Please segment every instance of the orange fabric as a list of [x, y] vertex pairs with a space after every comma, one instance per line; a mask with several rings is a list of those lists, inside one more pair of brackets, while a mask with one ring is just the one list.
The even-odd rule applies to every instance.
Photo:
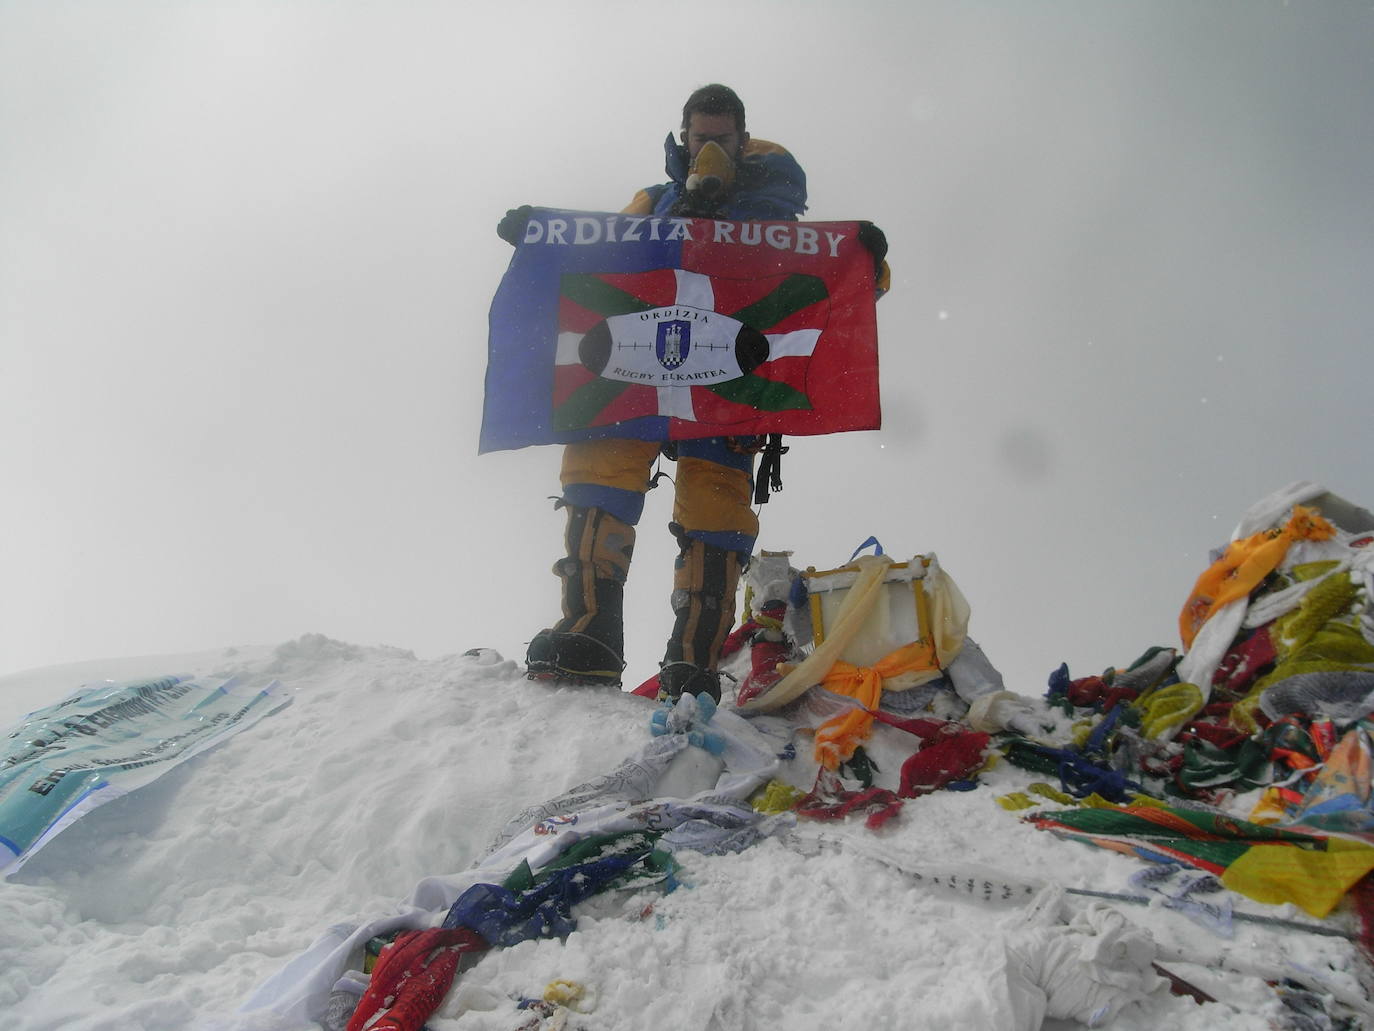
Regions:
[[886, 656], [870, 667], [860, 667], [838, 661], [822, 681], [823, 686], [832, 691], [856, 699], [862, 708], [856, 708], [821, 725], [816, 731], [815, 758], [828, 769], [833, 770], [853, 755], [855, 749], [869, 734], [874, 718], [870, 710], [877, 709], [881, 696], [883, 679], [911, 672], [939, 670], [934, 644], [916, 640]]
[[754, 156], [769, 154], [790, 154], [785, 147], [770, 141], [751, 136], [743, 148], [743, 157], [748, 158]]
[[690, 531], [736, 531], [756, 538], [759, 531], [759, 520], [752, 508], [752, 480], [747, 472], [699, 458], [680, 456], [677, 461], [674, 520]]
[[1266, 530], [1228, 545], [1221, 558], [1200, 576], [1179, 617], [1180, 636], [1185, 648], [1189, 648], [1203, 625], [1212, 614], [1230, 602], [1247, 595], [1282, 562], [1291, 544], [1299, 540], [1327, 540], [1335, 533], [1334, 527], [1313, 509], [1295, 506], [1289, 522], [1280, 530]]
[[560, 480], [565, 488], [571, 483], [593, 483], [641, 493], [648, 491], [652, 464], [659, 454], [660, 442], [621, 438], [605, 438], [565, 444]]

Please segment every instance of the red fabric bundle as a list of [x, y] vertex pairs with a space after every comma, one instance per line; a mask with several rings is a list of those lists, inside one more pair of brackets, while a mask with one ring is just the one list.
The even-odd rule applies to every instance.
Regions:
[[1186, 742], [1195, 739], [1200, 739], [1221, 749], [1227, 751], [1238, 746], [1250, 736], [1227, 725], [1223, 726], [1209, 722], [1197, 721], [1190, 724], [1179, 736], [1179, 741]]
[[741, 684], [737, 693], [736, 705], [740, 705], [764, 693], [782, 679], [783, 675], [777, 671], [776, 666], [790, 657], [791, 648], [783, 641], [772, 641], [765, 638], [761, 638], [753, 642], [750, 654], [751, 664], [751, 671]]
[[933, 718], [919, 718], [899, 717], [880, 710], [871, 712], [874, 718], [880, 722], [912, 734], [924, 741], [941, 735], [952, 736], [962, 732], [965, 728], [961, 723]]
[[371, 1026], [370, 1031], [420, 1031], [426, 1019], [438, 1007], [451, 986], [459, 959], [465, 953], [484, 951], [490, 947], [484, 938], [469, 928], [434, 929], [405, 932], [382, 952], [370, 978], [369, 985], [347, 1026], [347, 1031], [361, 1031], [373, 1015], [385, 1009], [385, 1015]]
[[1067, 689], [1067, 697], [1072, 704], [1077, 707], [1085, 707], [1095, 705], [1108, 690], [1108, 686], [1101, 676], [1090, 676], [1072, 681]]
[[760, 624], [752, 620], [746, 620], [727, 636], [721, 647], [720, 658], [724, 660], [732, 656], [748, 643], [755, 632], [761, 628]]
[[1219, 665], [1213, 677], [1213, 686], [1238, 694], [1245, 693], [1263, 670], [1268, 668], [1276, 661], [1277, 653], [1271, 638], [1269, 629], [1272, 624], [1267, 624], [1257, 630], [1244, 641], [1233, 645]]
[[855, 791], [845, 789], [839, 775], [823, 767], [818, 772], [812, 791], [798, 802], [794, 809], [799, 817], [822, 820], [838, 820], [854, 811], [868, 811], [866, 826], [871, 830], [876, 830], [901, 811], [903, 803], [891, 790], [877, 788]]
[[899, 795], [904, 798], [912, 798], [941, 789], [953, 781], [967, 779], [984, 763], [984, 752], [990, 740], [990, 734], [970, 731], [938, 741], [922, 749], [907, 759], [902, 766]]
[[1102, 711], [1106, 713], [1111, 712], [1117, 704], [1133, 702], [1139, 697], [1139, 690], [1127, 687], [1113, 687], [1107, 691], [1103, 697]]

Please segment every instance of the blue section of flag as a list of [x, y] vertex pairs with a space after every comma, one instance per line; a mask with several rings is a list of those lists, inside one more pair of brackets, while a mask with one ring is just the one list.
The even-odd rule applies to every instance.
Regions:
[[[623, 274], [679, 267], [682, 249], [680, 241], [650, 240], [608, 243], [575, 243], [577, 219], [592, 220], [604, 226], [607, 214], [535, 208], [530, 221], [540, 227], [526, 234], [539, 236], [539, 242], [519, 244], [493, 301], [489, 317], [489, 349], [485, 388], [486, 398], [479, 448], [481, 452], [609, 436], [645, 439], [667, 439], [669, 419], [655, 415], [611, 426], [567, 432], [556, 431], [552, 425], [552, 403], [561, 277], [565, 274]], [[564, 244], [547, 242], [549, 225], [559, 220], [567, 226]]]

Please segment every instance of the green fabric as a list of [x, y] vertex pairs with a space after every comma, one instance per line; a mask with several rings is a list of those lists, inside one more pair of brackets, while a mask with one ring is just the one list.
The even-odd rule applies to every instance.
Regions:
[[554, 429], [564, 431], [588, 427], [600, 412], [629, 387], [629, 383], [598, 377], [577, 388], [553, 413]]
[[770, 380], [750, 374], [726, 382], [704, 385], [709, 390], [728, 401], [749, 406], [763, 411], [811, 410], [812, 406], [806, 395], [785, 383]]
[[1215, 871], [1226, 868], [1255, 844], [1289, 844], [1315, 851], [1326, 851], [1326, 841], [1322, 838], [1204, 812], [1171, 807], [1086, 808], [1026, 817], [1029, 822], [1058, 834], [1091, 844], [1108, 845], [1114, 840], [1147, 859], [1151, 853], [1185, 861]]
[[1320, 578], [1333, 570], [1340, 564], [1338, 560], [1333, 559], [1299, 564], [1292, 567], [1289, 572], [1296, 582], [1303, 582]]
[[521, 893], [530, 889], [535, 883], [532, 871], [527, 861], [522, 859], [520, 863], [510, 875], [502, 882], [501, 887], [515, 893]]
[[1148, 663], [1156, 657], [1160, 653], [1171, 649], [1166, 646], [1151, 646], [1138, 658], [1127, 667], [1128, 672], [1136, 669]]
[[1299, 753], [1316, 764], [1322, 762], [1322, 756], [1311, 735], [1310, 722], [1304, 717], [1288, 716], [1276, 722], [1262, 732], [1260, 738], [1265, 748], [1272, 754], [1272, 750], [1276, 748]]
[[1332, 621], [1306, 638], [1302, 644], [1287, 651], [1273, 671], [1256, 682], [1249, 693], [1256, 697], [1266, 689], [1290, 677], [1308, 673], [1363, 671], [1374, 669], [1374, 648], [1355, 627]]
[[1071, 717], [1074, 715], [1074, 707], [1066, 693], [1052, 696], [1047, 696], [1046, 701], [1050, 709], [1060, 711], [1063, 715]]
[[760, 330], [768, 329], [806, 307], [827, 299], [828, 295], [824, 281], [818, 277], [801, 274], [792, 274], [765, 297], [733, 313], [732, 318]]
[[841, 771], [846, 775], [859, 781], [864, 790], [873, 786], [874, 774], [879, 769], [861, 745], [856, 747], [853, 755], [846, 763], [842, 764]]
[[561, 293], [574, 302], [587, 309], [605, 317], [649, 311], [653, 309], [653, 305], [623, 290], [608, 283], [595, 274], [569, 274], [561, 276]]
[[1060, 767], [1059, 760], [1046, 754], [1032, 742], [1023, 738], [1014, 738], [999, 745], [1005, 759], [1018, 768], [1032, 772], [1058, 775]]
[[1275, 749], [1298, 753], [1315, 763], [1321, 762], [1321, 756], [1306, 721], [1290, 717], [1278, 721], [1231, 750], [1223, 750], [1202, 740], [1191, 741], [1185, 746], [1184, 765], [1178, 776], [1179, 782], [1188, 788], [1197, 789], [1234, 785], [1244, 790], [1267, 786], [1273, 782], [1277, 765], [1271, 758]]
[[618, 887], [641, 880], [658, 880], [677, 871], [677, 864], [668, 854], [657, 850], [657, 844], [663, 832], [629, 831], [629, 832], [594, 835], [575, 843], [535, 874], [526, 860], [522, 860], [500, 886], [517, 894], [527, 891], [549, 879], [555, 872], [615, 854], [644, 853], [644, 859], [638, 867], [632, 869], [612, 883]]
[[1310, 590], [1295, 610], [1279, 620], [1277, 624], [1278, 633], [1275, 643], [1285, 658], [1302, 650], [1307, 643], [1331, 621], [1348, 612], [1358, 596], [1358, 589], [1350, 577], [1343, 574], [1328, 577]]
[[554, 860], [542, 867], [533, 880], [534, 884], [541, 883], [549, 878], [554, 872], [611, 855], [640, 852], [650, 852], [655, 847], [663, 832], [629, 831], [629, 832], [592, 835], [575, 843]]
[[1184, 748], [1184, 763], [1177, 776], [1182, 786], [1193, 791], [1234, 785], [1246, 790], [1269, 785], [1273, 780], [1273, 764], [1269, 759], [1269, 746], [1251, 737], [1234, 749], [1227, 751], [1200, 739], [1188, 742]]

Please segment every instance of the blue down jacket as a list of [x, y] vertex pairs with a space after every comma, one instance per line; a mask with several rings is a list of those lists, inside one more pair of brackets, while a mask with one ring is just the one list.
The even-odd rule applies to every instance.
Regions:
[[[796, 220], [806, 209], [806, 176], [798, 162], [782, 147], [764, 140], [750, 139], [745, 148], [736, 183], [720, 214], [725, 218], [735, 220]], [[641, 192], [652, 202], [652, 214], [667, 214], [682, 194], [689, 169], [688, 153], [671, 132], [665, 140], [665, 169], [672, 182], [650, 187]]]

